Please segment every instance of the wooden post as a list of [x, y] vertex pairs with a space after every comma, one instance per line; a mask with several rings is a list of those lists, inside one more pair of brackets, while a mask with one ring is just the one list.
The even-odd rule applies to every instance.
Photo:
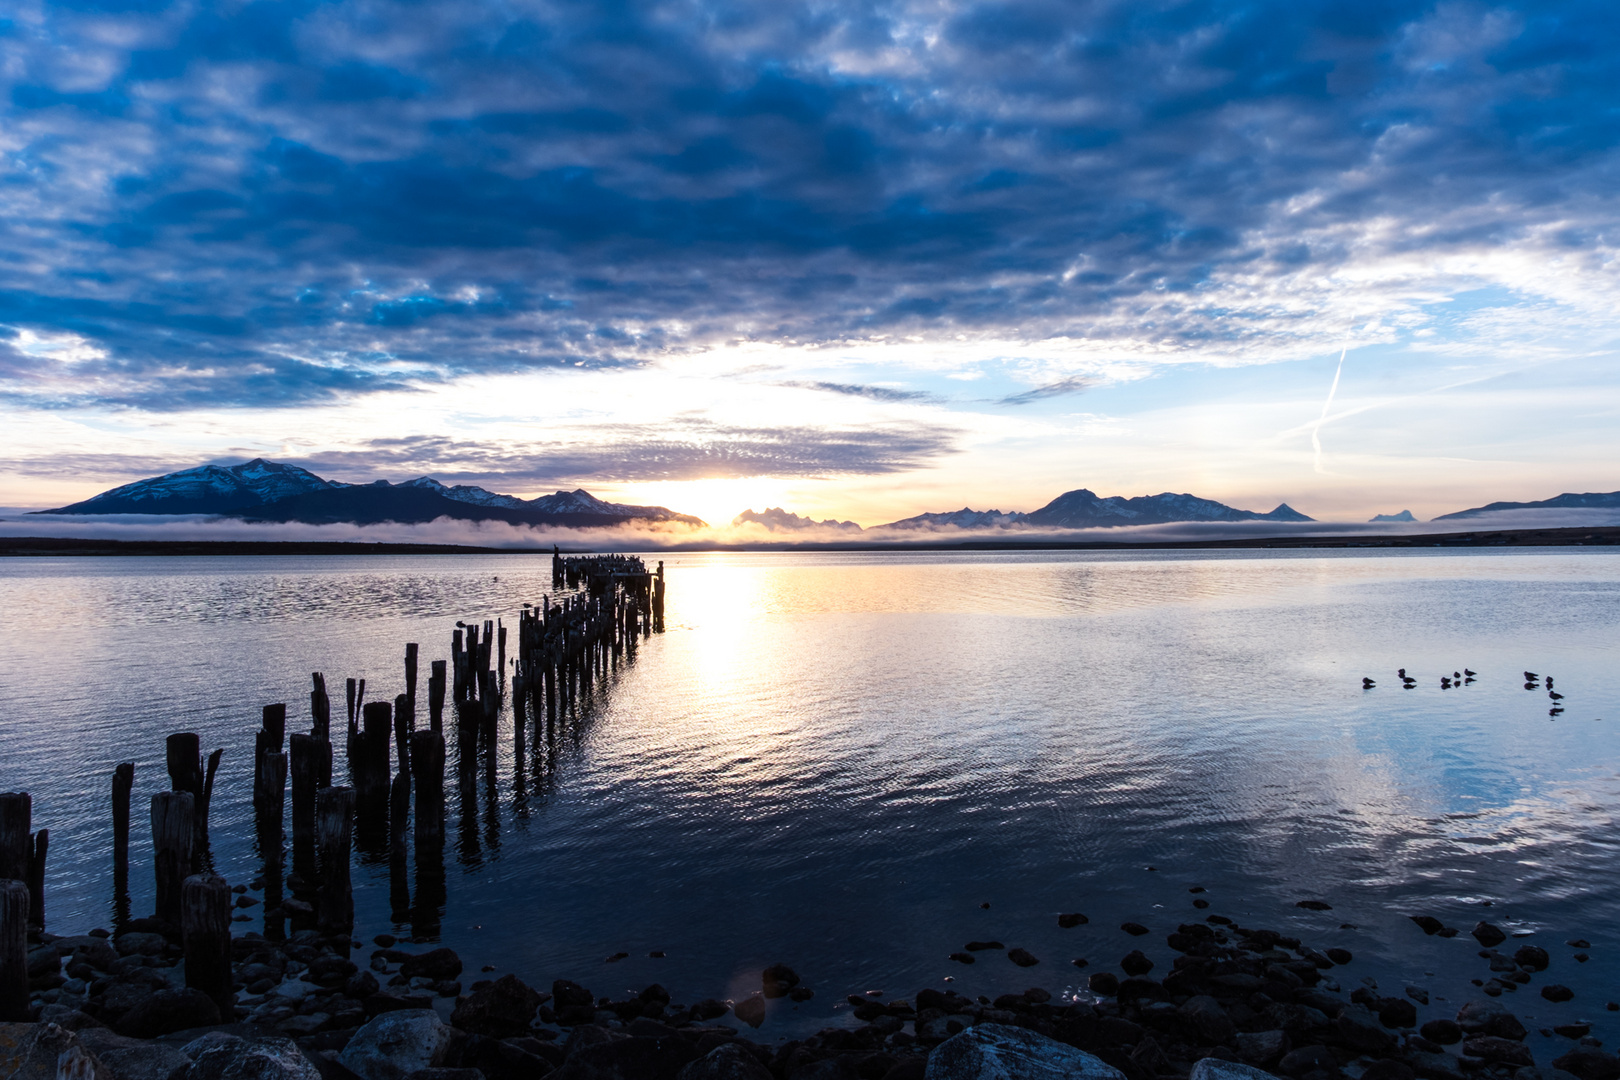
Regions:
[[351, 769], [357, 800], [363, 813], [381, 806], [387, 798], [390, 769], [390, 744], [392, 740], [392, 708], [387, 701], [367, 703], [362, 707], [362, 725], [358, 740], [358, 761], [351, 759]]
[[405, 657], [406, 696], [414, 703], [416, 699], [416, 690], [418, 674], [418, 661], [419, 647], [417, 643], [407, 643]]
[[182, 884], [181, 924], [186, 986], [206, 993], [217, 1004], [223, 1022], [234, 1022], [235, 996], [233, 991], [231, 933], [232, 895], [225, 879], [213, 874], [189, 875]]
[[409, 754], [411, 734], [414, 730], [414, 699], [409, 693], [396, 696], [393, 716], [395, 747], [400, 771], [408, 773], [410, 768]]
[[284, 748], [286, 712], [286, 703], [263, 705], [261, 729], [256, 735], [255, 761], [259, 760], [265, 750], [280, 750]]
[[0, 878], [0, 1022], [25, 1023], [30, 1020], [30, 999], [27, 968], [27, 925], [29, 913], [29, 892], [22, 880]]
[[182, 903], [181, 890], [184, 879], [191, 874], [192, 846], [194, 839], [194, 797], [190, 791], [157, 792], [152, 797], [151, 814], [156, 892], [156, 914], [159, 919], [177, 926], [180, 924]]
[[497, 661], [500, 685], [504, 688], [505, 680], [505, 659], [507, 635], [507, 629], [497, 619]]
[[25, 792], [0, 793], [0, 878], [27, 883], [31, 845], [31, 796]]
[[312, 733], [323, 739], [330, 739], [330, 702], [323, 674], [315, 671], [312, 675], [312, 689], [310, 697], [312, 724]]
[[125, 762], [116, 766], [113, 776], [112, 788], [113, 851], [115, 892], [121, 894], [127, 892], [130, 822], [130, 803], [135, 767], [133, 763]]
[[444, 819], [444, 768], [446, 753], [443, 735], [435, 731], [416, 731], [412, 737], [413, 776], [416, 790], [415, 836], [418, 850], [425, 845], [442, 844]]
[[201, 801], [203, 785], [203, 770], [200, 752], [200, 741], [197, 733], [184, 732], [168, 735], [166, 742], [166, 763], [172, 790], [190, 792], [197, 801]]
[[351, 733], [356, 729], [356, 692], [357, 686], [355, 678], [347, 678], [346, 683], [346, 699], [348, 718], [348, 728]]
[[210, 862], [208, 821], [212, 792], [216, 775], [224, 749], [218, 748], [209, 755], [207, 762], [199, 808], [196, 812], [196, 827], [198, 838], [193, 855], [194, 864], [193, 871], [200, 872], [207, 867], [203, 865]]
[[[411, 773], [401, 771], [392, 780], [390, 795], [390, 862], [398, 871], [398, 877], [403, 879], [407, 850], [406, 838], [410, 807]], [[397, 904], [393, 905], [398, 910], [407, 905]]]
[[278, 838], [282, 824], [287, 772], [287, 754], [279, 749], [267, 749], [260, 753], [255, 776], [256, 807], [259, 813], [261, 825], [266, 829], [273, 829]]
[[446, 688], [446, 661], [434, 659], [431, 663], [429, 687], [430, 727], [433, 732], [442, 732], [442, 720]]
[[308, 735], [294, 734], [290, 740], [290, 765], [294, 870], [300, 877], [306, 877], [313, 868], [315, 845], [315, 811], [317, 790], [330, 785], [332, 752], [330, 742]]
[[351, 843], [351, 826], [355, 803], [355, 790], [349, 787], [328, 787], [317, 793], [316, 826], [320, 863], [321, 884], [317, 918], [318, 929], [325, 934], [349, 934], [354, 925], [354, 911], [350, 875]]
[[45, 867], [49, 843], [49, 830], [41, 829], [32, 837], [27, 882], [30, 899], [29, 917], [32, 926], [40, 929], [44, 928], [44, 881]]

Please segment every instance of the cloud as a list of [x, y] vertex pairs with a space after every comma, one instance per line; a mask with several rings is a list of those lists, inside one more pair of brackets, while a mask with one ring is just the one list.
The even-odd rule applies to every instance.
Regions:
[[[281, 5], [42, 5], [0, 35], [0, 249], [0, 325], [57, 341], [0, 356], [0, 399], [40, 409], [100, 403], [158, 412], [222, 405], [282, 407], [437, 384], [472, 374], [550, 367], [634, 368], [739, 339], [827, 344], [874, 338], [1060, 340], [1154, 364], [1192, 357], [1247, 363], [1336, 349], [1353, 323], [1360, 342], [1412, 340], [1461, 289], [1497, 288], [1496, 308], [1538, 305], [1576, 335], [1615, 337], [1612, 88], [1620, 71], [1620, 26], [1588, 0], [1471, 4], [1101, 3], [733, 3], [721, 18], [695, 3], [584, 5], [538, 0], [491, 4], [308, 1]], [[1449, 330], [1477, 349], [1509, 348], [1483, 318]]]
[[1081, 393], [1090, 388], [1093, 380], [1077, 377], [1070, 377], [1023, 392], [1007, 396], [999, 400], [1000, 405], [1024, 405], [1051, 398]]
[[890, 403], [913, 401], [938, 401], [935, 395], [921, 391], [905, 391], [881, 386], [820, 381], [786, 381], [779, 384], [783, 386], [808, 389]]

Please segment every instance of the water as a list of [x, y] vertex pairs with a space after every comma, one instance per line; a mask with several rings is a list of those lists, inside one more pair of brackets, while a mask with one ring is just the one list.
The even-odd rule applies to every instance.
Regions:
[[[1085, 976], [1140, 946], [1167, 971], [1166, 931], [1210, 912], [1353, 950], [1345, 988], [1370, 975], [1392, 993], [1411, 982], [1444, 997], [1422, 1015], [1449, 1015], [1487, 971], [1467, 930], [1484, 917], [1548, 948], [1575, 1001], [1555, 1007], [1524, 991], [1514, 1005], [1538, 1024], [1587, 1017], [1612, 1041], [1620, 1024], [1601, 1004], [1614, 994], [1620, 787], [1620, 557], [1595, 549], [1496, 552], [857, 554], [684, 555], [669, 557], [668, 633], [648, 641], [556, 748], [515, 762], [505, 716], [495, 784], [461, 806], [451, 780], [443, 938], [476, 969], [488, 963], [542, 985], [566, 976], [613, 997], [659, 980], [681, 1001], [747, 995], [768, 962], [789, 962], [818, 993], [810, 1003], [777, 1003], [761, 1035], [778, 1038], [838, 1022], [847, 992], [909, 993], [949, 977], [966, 994], [1083, 989]], [[438, 557], [14, 559], [0, 564], [0, 788], [32, 791], [36, 825], [52, 829], [47, 918], [58, 933], [111, 923], [109, 777], [116, 761], [137, 761], [131, 878], [137, 915], [153, 903], [145, 805], [165, 785], [163, 735], [188, 729], [226, 750], [212, 812], [216, 867], [234, 883], [256, 875], [248, 761], [262, 703], [289, 701], [289, 729], [306, 727], [309, 672], [368, 678], [372, 700], [402, 692], [403, 643], [422, 643], [422, 665], [447, 655], [454, 620], [506, 616], [550, 590], [548, 557]], [[356, 866], [357, 937], [391, 930], [386, 863]], [[970, 968], [946, 959], [975, 937], [1026, 947], [1043, 962], [1026, 971], [989, 952]], [[1554, 674], [1568, 710], [1554, 721], [1546, 694], [1522, 689], [1522, 670]], [[1451, 941], [1425, 937], [1405, 916], [1429, 912], [1465, 932]], [[1438, 677], [1470, 666], [1477, 683], [1442, 692]], [[1590, 938], [1592, 963], [1575, 964], [1565, 939]], [[1057, 913], [1084, 911], [1090, 924], [1060, 930]], [[1128, 918], [1155, 931], [1137, 940], [1117, 929]], [[1393, 672], [1403, 666], [1420, 682], [1403, 692]], [[1299, 899], [1325, 899], [1332, 912], [1299, 910]], [[1192, 886], [1214, 906], [1194, 911]]]

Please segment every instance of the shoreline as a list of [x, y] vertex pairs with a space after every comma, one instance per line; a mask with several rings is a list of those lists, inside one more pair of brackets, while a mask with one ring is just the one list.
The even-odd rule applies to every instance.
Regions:
[[[1620, 546], [1620, 526], [1467, 531], [1393, 535], [1339, 534], [1161, 541], [963, 540], [951, 542], [882, 543], [834, 542], [669, 545], [655, 549], [660, 552], [691, 554], [710, 552], [929, 552], [1190, 550], [1448, 548], [1510, 547]], [[101, 556], [438, 555], [523, 555], [552, 554], [552, 546], [512, 548], [377, 542], [123, 540], [63, 537], [0, 537], [0, 557]], [[569, 548], [564, 555], [598, 550]]]

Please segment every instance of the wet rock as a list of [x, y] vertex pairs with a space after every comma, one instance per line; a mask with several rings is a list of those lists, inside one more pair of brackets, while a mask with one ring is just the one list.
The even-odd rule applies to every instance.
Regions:
[[786, 996], [791, 989], [799, 985], [802, 979], [789, 967], [781, 962], [768, 966], [762, 973], [762, 991], [766, 997], [775, 998]]
[[1430, 997], [1427, 990], [1416, 986], [1407, 986], [1404, 991], [1408, 997], [1419, 1004], [1428, 1005], [1430, 1001]]
[[1550, 963], [1550, 957], [1546, 950], [1537, 946], [1525, 945], [1516, 950], [1513, 957], [1514, 961], [1521, 967], [1531, 971], [1538, 972], [1546, 970]]
[[1033, 954], [1022, 948], [1015, 947], [1007, 952], [1008, 959], [1020, 967], [1029, 967], [1037, 965], [1039, 961]]
[[1616, 1080], [1620, 1075], [1620, 1058], [1591, 1047], [1580, 1047], [1553, 1060], [1552, 1067], [1574, 1075], [1581, 1080]]
[[79, 1032], [90, 1029], [98, 1029], [106, 1027], [98, 1019], [67, 1005], [57, 1004], [44, 1005], [38, 1017], [38, 1022], [50, 1022], [71, 1031]]
[[105, 1065], [113, 1080], [182, 1080], [192, 1061], [179, 1048], [162, 1043], [124, 1037], [104, 1028], [90, 1028], [79, 1032], [79, 1041]]
[[1574, 992], [1567, 987], [1560, 984], [1549, 984], [1541, 988], [1541, 996], [1550, 1002], [1559, 1003], [1571, 1000], [1574, 996]]
[[1153, 969], [1155, 963], [1139, 950], [1134, 950], [1121, 959], [1119, 967], [1129, 976], [1135, 976], [1144, 975]]
[[78, 1034], [52, 1022], [29, 1024], [0, 1024], [0, 1074], [7, 1074], [9, 1080], [113, 1080], [109, 1070], [80, 1041]]
[[1134, 922], [1126, 922], [1121, 924], [1120, 929], [1133, 936], [1143, 936], [1151, 932], [1146, 927]]
[[1378, 1016], [1381, 1023], [1390, 1028], [1409, 1028], [1417, 1025], [1417, 1010], [1412, 1002], [1403, 998], [1384, 998], [1379, 1002]]
[[1361, 1053], [1374, 1054], [1387, 1054], [1394, 1050], [1397, 1044], [1396, 1036], [1385, 1029], [1377, 1017], [1362, 1006], [1350, 1006], [1341, 1011], [1334, 1023], [1338, 1038], [1346, 1046]]
[[734, 1015], [752, 1028], [757, 1028], [762, 1024], [765, 1017], [766, 1008], [764, 998], [751, 996], [735, 1004], [731, 1009]]
[[407, 1009], [389, 1012], [375, 1018], [360, 1028], [344, 1048], [338, 1059], [340, 1064], [363, 1080], [401, 1080], [418, 1070], [443, 1065], [455, 1032], [430, 1010]]
[[1336, 1075], [1339, 1070], [1338, 1063], [1331, 1050], [1324, 1045], [1317, 1044], [1292, 1050], [1279, 1061], [1277, 1069], [1283, 1076], [1300, 1077], [1314, 1073], [1324, 1073], [1328, 1075]]
[[1122, 1004], [1135, 1002], [1167, 1000], [1169, 996], [1163, 985], [1156, 981], [1141, 977], [1133, 977], [1121, 981], [1115, 995]]
[[114, 1026], [117, 1033], [134, 1038], [153, 1038], [192, 1028], [215, 1025], [222, 1021], [216, 1003], [200, 990], [184, 988], [159, 990], [151, 993], [125, 1013]]
[[188, 1044], [187, 1052], [193, 1061], [185, 1080], [321, 1080], [320, 1072], [291, 1039], [273, 1037], [249, 1039], [227, 1036], [210, 1040], [208, 1044], [194, 1051], [198, 1043]]
[[[444, 1067], [477, 1069], [487, 1080], [529, 1080], [548, 1073], [554, 1068], [550, 1054], [531, 1052], [527, 1044], [544, 1045], [530, 1039], [508, 1041], [476, 1035], [464, 1035], [452, 1038], [444, 1054]], [[554, 1055], [560, 1060], [561, 1054], [553, 1051]]]
[[1238, 1033], [1235, 1037], [1236, 1050], [1241, 1058], [1248, 1063], [1261, 1066], [1271, 1065], [1279, 1061], [1291, 1048], [1291, 1041], [1286, 1032], [1278, 1030]]
[[723, 1016], [730, 1011], [730, 1006], [725, 1002], [710, 998], [699, 1001], [690, 1007], [689, 1011], [692, 1019], [698, 1022], [703, 1022]]
[[1558, 1068], [1529, 1066], [1531, 1067], [1522, 1067], [1513, 1074], [1513, 1080], [1577, 1080], [1573, 1075]]
[[438, 981], [456, 979], [463, 970], [463, 962], [455, 951], [446, 947], [441, 947], [422, 954], [409, 956], [401, 962], [400, 973], [408, 979], [412, 978], [423, 977]]
[[700, 1058], [685, 1065], [677, 1075], [677, 1080], [772, 1080], [772, 1073], [751, 1054], [735, 1043], [728, 1042], [716, 1047]]
[[969, 1028], [939, 1044], [929, 1055], [925, 1075], [927, 1080], [1124, 1080], [1124, 1074], [1092, 1055], [1029, 1030], [997, 1024], [981, 1024]]
[[1090, 920], [1084, 914], [1078, 913], [1066, 913], [1058, 915], [1057, 919], [1059, 927], [1066, 929], [1081, 925], [1087, 924]]
[[682, 1068], [698, 1058], [695, 1048], [684, 1040], [631, 1037], [583, 1042], [569, 1049], [561, 1067], [549, 1075], [554, 1080], [674, 1080]]
[[1194, 1064], [1189, 1076], [1189, 1080], [1277, 1080], [1273, 1075], [1256, 1067], [1211, 1057], [1200, 1060]]
[[1235, 1025], [1224, 1009], [1215, 998], [1207, 995], [1196, 995], [1185, 1002], [1176, 1010], [1188, 1029], [1196, 1035], [1200, 1043], [1206, 1045], [1231, 1045], [1236, 1034]]
[[925, 1019], [919, 1017], [917, 1032], [918, 1038], [932, 1042], [940, 1042], [953, 1036], [973, 1025], [974, 1019], [971, 1015], [963, 1013], [955, 1014], [931, 1015]]
[[1569, 1024], [1557, 1025], [1552, 1030], [1557, 1034], [1564, 1037], [1574, 1039], [1580, 1039], [1590, 1034], [1591, 1028], [1590, 1023], [1583, 1022]]
[[1457, 1022], [1463, 1031], [1470, 1034], [1482, 1034], [1511, 1039], [1523, 1039], [1527, 1033], [1521, 1021], [1499, 1002], [1487, 1000], [1472, 1000], [1462, 1005], [1457, 1015]]
[[474, 1067], [430, 1067], [411, 1074], [408, 1080], [487, 1080], [484, 1073]]
[[1395, 1059], [1385, 1058], [1375, 1062], [1364, 1071], [1360, 1080], [1415, 1080], [1415, 1072], [1411, 1066]]
[[157, 956], [162, 954], [166, 946], [166, 940], [161, 934], [132, 932], [122, 935], [114, 940], [114, 945], [120, 956], [136, 955]]
[[972, 964], [976, 962], [976, 958], [972, 953], [966, 952], [956, 952], [949, 955], [948, 959], [965, 964]]
[[998, 941], [971, 941], [967, 943], [965, 947], [968, 951], [973, 952], [991, 950], [1001, 950], [1005, 948], [1004, 944]]
[[1498, 927], [1483, 920], [1478, 922], [1471, 932], [1473, 937], [1482, 945], [1487, 948], [1493, 948], [1506, 940], [1507, 934]]
[[363, 998], [379, 992], [380, 987], [374, 975], [369, 970], [352, 975], [347, 981], [344, 988], [345, 995], [354, 998]]
[[1325, 955], [1337, 965], [1346, 965], [1353, 961], [1353, 955], [1349, 950], [1339, 947], [1333, 947], [1325, 950]]
[[1096, 972], [1089, 977], [1088, 986], [1092, 992], [1102, 996], [1114, 996], [1118, 991], [1120, 982], [1117, 976], [1108, 972]]
[[515, 975], [507, 974], [492, 985], [458, 1001], [451, 1016], [451, 1024], [456, 1028], [476, 1034], [499, 1038], [524, 1035], [530, 1030], [538, 1009], [544, 1000], [541, 994], [520, 981]]
[[1424, 1038], [1442, 1046], [1453, 1045], [1462, 1041], [1463, 1035], [1462, 1029], [1456, 1022], [1443, 1019], [1437, 1019], [1426, 1022], [1420, 1029], [1420, 1035]]
[[1433, 935], [1443, 929], [1443, 925], [1437, 918], [1427, 915], [1410, 916], [1411, 921], [1418, 925], [1426, 935]]
[[1486, 1035], [1469, 1037], [1463, 1044], [1462, 1051], [1466, 1056], [1479, 1058], [1489, 1062], [1517, 1066], [1526, 1066], [1534, 1064], [1530, 1051], [1521, 1041]]

